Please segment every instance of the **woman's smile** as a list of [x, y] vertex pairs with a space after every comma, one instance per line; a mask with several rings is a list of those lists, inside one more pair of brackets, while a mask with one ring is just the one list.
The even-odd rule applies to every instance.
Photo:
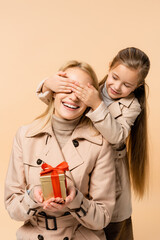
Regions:
[[67, 110], [69, 110], [73, 111], [78, 109], [79, 107], [80, 106], [73, 104], [75, 103], [66, 102], [62, 102], [62, 103]]

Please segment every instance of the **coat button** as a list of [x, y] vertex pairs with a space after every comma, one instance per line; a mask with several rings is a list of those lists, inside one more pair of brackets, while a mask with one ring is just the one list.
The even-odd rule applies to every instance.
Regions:
[[38, 235], [38, 239], [40, 240], [44, 240], [44, 237], [42, 235]]
[[70, 238], [67, 237], [63, 238], [63, 240], [70, 240], [68, 239]]
[[73, 140], [73, 144], [76, 148], [77, 147], [79, 146], [79, 142], [77, 140]]
[[42, 162], [42, 160], [40, 159], [39, 160], [38, 158], [37, 163], [39, 166]]

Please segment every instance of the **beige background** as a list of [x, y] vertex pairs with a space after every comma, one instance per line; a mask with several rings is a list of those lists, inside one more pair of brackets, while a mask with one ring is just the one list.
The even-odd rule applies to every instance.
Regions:
[[139, 202], [133, 196], [133, 216], [135, 240], [156, 240], [160, 239], [159, 234], [160, 222], [159, 224], [160, 206], [160, 152], [159, 139], [160, 129], [159, 125], [160, 111], [159, 101], [160, 93], [160, 52], [159, 48], [160, 38], [160, 0], [136, 0], [132, 1], [124, 0], [119, 1], [97, 0], [83, 0], [79, 1], [73, 0], [0, 0], [0, 63], [1, 89], [0, 93], [1, 123], [1, 137], [0, 141], [1, 151], [0, 184], [1, 197], [0, 198], [0, 219], [1, 237], [6, 240], [15, 239], [15, 233], [17, 228], [22, 224], [10, 219], [4, 207], [3, 200], [3, 188], [13, 137], [18, 127], [29, 122], [39, 114], [46, 107], [37, 98], [35, 94], [35, 90], [38, 83], [45, 77], [57, 71], [58, 67], [67, 60], [74, 59], [83, 60], [89, 62], [95, 69], [100, 79], [107, 71], [109, 62], [120, 49], [130, 46], [135, 46], [142, 49], [149, 55], [151, 62], [151, 70], [147, 79], [150, 90], [149, 99], [149, 125], [150, 147], [150, 163], [151, 167], [150, 182], [150, 191], [149, 196]]

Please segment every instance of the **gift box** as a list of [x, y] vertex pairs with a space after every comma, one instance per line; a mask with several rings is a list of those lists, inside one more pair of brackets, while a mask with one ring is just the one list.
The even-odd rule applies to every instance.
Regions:
[[69, 170], [68, 169], [68, 164], [67, 162], [63, 162], [54, 168], [51, 166], [45, 163], [41, 166], [43, 170], [42, 171], [40, 174], [40, 179], [42, 187], [43, 194], [44, 200], [46, 200], [52, 197], [59, 197], [65, 199], [67, 195], [67, 185], [65, 171]]

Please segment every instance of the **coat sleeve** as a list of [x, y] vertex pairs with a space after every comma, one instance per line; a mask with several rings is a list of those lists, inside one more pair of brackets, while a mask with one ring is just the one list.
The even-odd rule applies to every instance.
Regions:
[[37, 88], [36, 93], [39, 99], [44, 102], [44, 103], [48, 105], [50, 102], [52, 98], [53, 92], [51, 91], [47, 91], [43, 93], [42, 90], [42, 89], [44, 82], [46, 79], [42, 80], [44, 81], [41, 81]]
[[104, 143], [94, 168], [90, 176], [89, 187], [89, 192], [87, 198], [78, 190], [75, 199], [70, 203], [68, 207], [72, 215], [84, 226], [90, 229], [97, 230], [102, 229], [109, 224], [111, 218], [115, 203], [115, 168], [112, 150], [110, 145], [104, 140]]
[[137, 99], [135, 98], [129, 107], [123, 106], [123, 107], [119, 115], [115, 117], [112, 115], [107, 107], [103, 101], [98, 108], [94, 111], [90, 111], [86, 116], [91, 119], [91, 120], [96, 128], [110, 144], [118, 144], [124, 142], [128, 136], [132, 125], [133, 125], [137, 117], [140, 113], [141, 111], [140, 104], [139, 104]]
[[5, 199], [5, 206], [8, 212], [11, 217], [12, 218], [19, 221], [24, 221], [30, 218], [36, 212], [35, 208], [39, 207], [39, 205], [32, 200], [29, 196], [27, 190], [31, 189], [34, 186], [27, 186], [25, 176], [23, 161], [23, 155], [21, 143], [20, 136], [21, 129], [19, 129], [15, 137], [14, 138], [12, 150], [8, 169], [7, 176], [6, 174], [4, 201]]

